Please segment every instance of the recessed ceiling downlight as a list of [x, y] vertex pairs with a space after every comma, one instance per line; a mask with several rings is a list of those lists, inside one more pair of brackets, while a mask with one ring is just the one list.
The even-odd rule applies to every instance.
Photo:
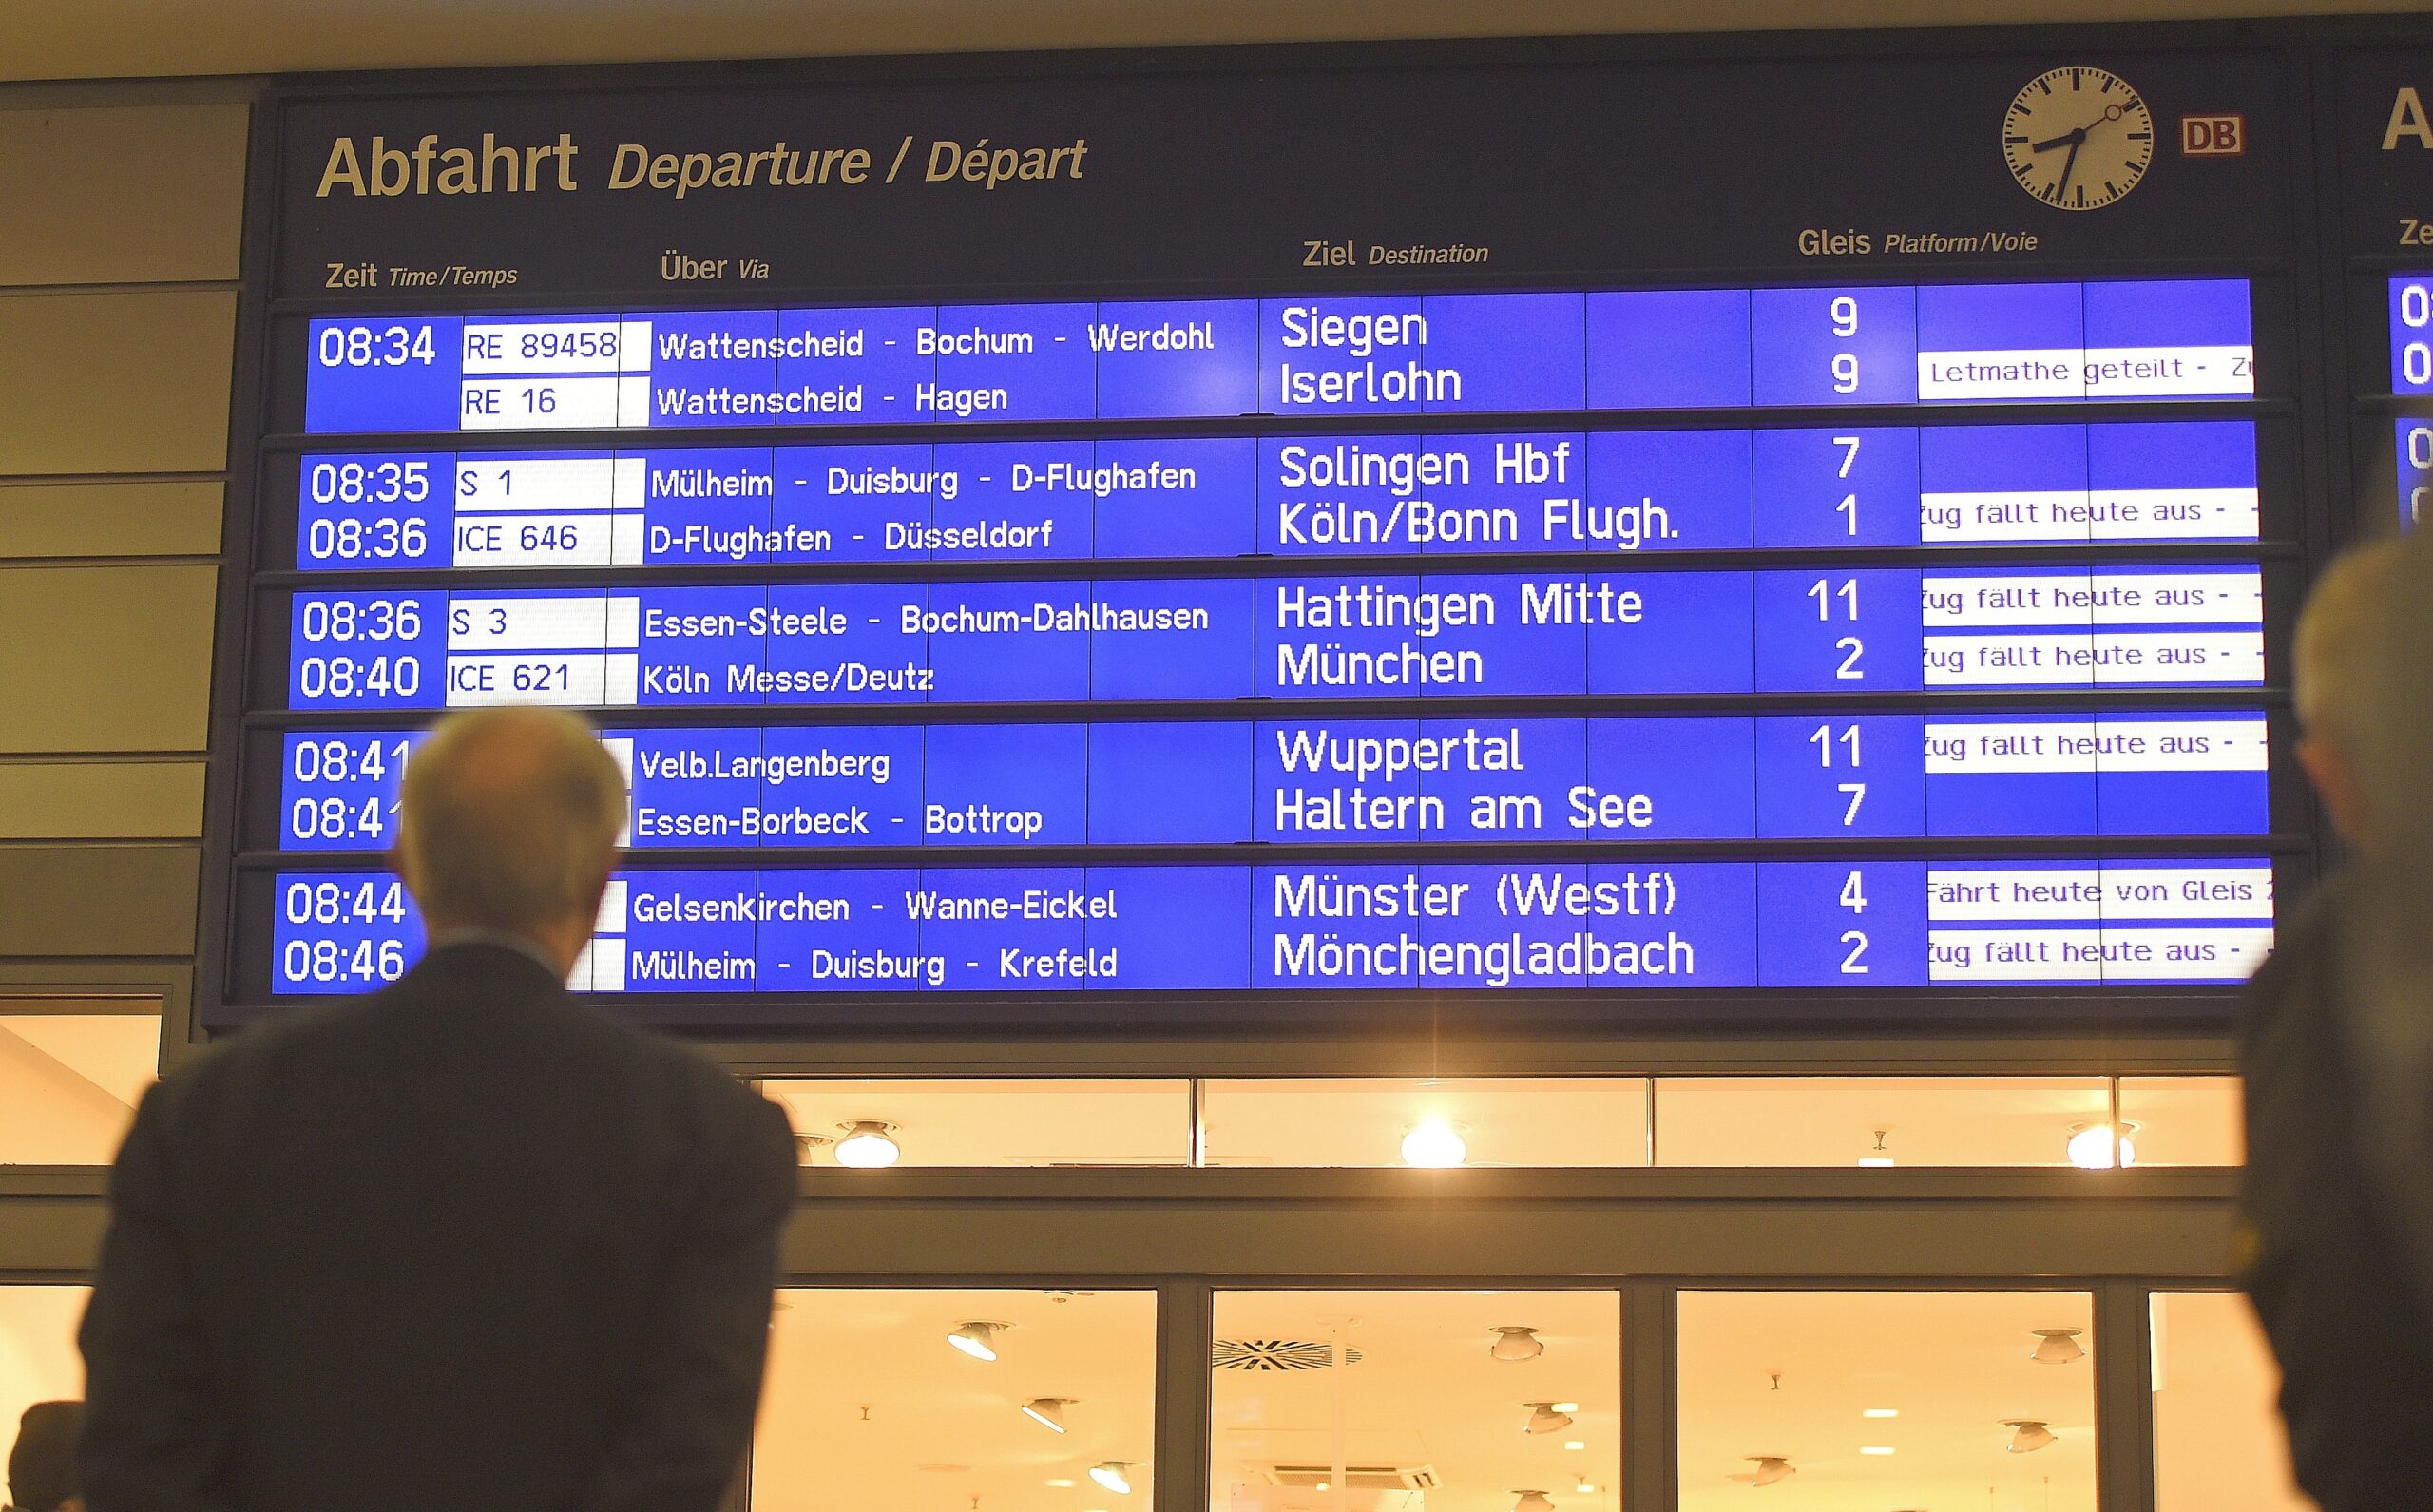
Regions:
[[1064, 1408], [1073, 1404], [1074, 1399], [1053, 1398], [1038, 1398], [1024, 1403], [1021, 1407], [1023, 1414], [1058, 1434], [1068, 1432], [1064, 1420]]
[[2015, 1432], [2007, 1446], [2008, 1452], [2016, 1454], [2034, 1452], [2048, 1447], [2057, 1442], [2057, 1437], [2043, 1421], [2038, 1420], [2005, 1420], [2004, 1426], [2013, 1427]]
[[864, 1120], [839, 1125], [846, 1132], [833, 1148], [838, 1165], [855, 1169], [879, 1169], [893, 1166], [901, 1157], [901, 1148], [892, 1136], [897, 1126], [881, 1120]]
[[1537, 1358], [1544, 1352], [1544, 1345], [1538, 1337], [1536, 1328], [1517, 1326], [1496, 1326], [1490, 1330], [1497, 1335], [1490, 1349], [1491, 1357], [1497, 1361], [1516, 1363]]
[[1533, 1402], [1521, 1404], [1531, 1411], [1524, 1424], [1524, 1432], [1533, 1435], [1553, 1433], [1569, 1426], [1576, 1420], [1563, 1407], [1570, 1405], [1546, 1402]]
[[1440, 1117], [1429, 1117], [1408, 1131], [1401, 1142], [1401, 1154], [1406, 1164], [1418, 1168], [1440, 1169], [1458, 1167], [1466, 1161], [1467, 1146], [1461, 1127]]
[[2107, 1122], [2074, 1124], [2067, 1145], [2067, 1155], [2072, 1164], [2081, 1169], [2098, 1170], [2130, 1166], [2136, 1162], [2136, 1153], [2132, 1136], [2138, 1126], [2128, 1121], [2117, 1126]]
[[2032, 1330], [2040, 1340], [2030, 1357], [2036, 1363], [2046, 1365], [2066, 1365], [2084, 1357], [2086, 1350], [2077, 1342], [2082, 1330], [2067, 1328], [2050, 1328]]
[[963, 1353], [985, 1362], [994, 1362], [999, 1358], [995, 1340], [1011, 1326], [1003, 1322], [966, 1321], [948, 1333], [948, 1342]]
[[1796, 1473], [1787, 1457], [1776, 1455], [1747, 1456], [1757, 1467], [1753, 1471], [1733, 1475], [1727, 1478], [1737, 1483], [1762, 1487], [1779, 1483]]

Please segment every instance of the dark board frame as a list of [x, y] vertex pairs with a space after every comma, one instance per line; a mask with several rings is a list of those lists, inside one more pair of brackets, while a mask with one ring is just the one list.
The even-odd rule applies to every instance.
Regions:
[[[267, 572], [256, 536], [275, 396], [266, 392], [275, 322], [300, 303], [275, 298], [283, 137], [292, 108], [314, 102], [798, 86], [1039, 84], [1061, 77], [1126, 78], [1341, 70], [1421, 72], [1489, 66], [1857, 62], [2065, 51], [2270, 54], [2288, 95], [2287, 237], [2275, 260], [2286, 272], [2293, 362], [2286, 400], [2245, 411], [2285, 421], [2294, 440], [2298, 520], [2294, 546], [2264, 557], [2308, 578], [2330, 550], [2367, 532], [2356, 498], [2350, 269], [2340, 196], [2336, 73], [2349, 49], [2401, 45], [2433, 49], [2433, 17], [2315, 21], [1230, 48], [342, 76], [279, 81], [255, 115], [214, 698], [195, 1023], [210, 1023], [230, 1001], [243, 846], [237, 831], [247, 687], [264, 649], [254, 610]], [[839, 1019], [852, 995], [816, 999], [810, 1029], [780, 1032], [809, 1059], [820, 1050], [904, 1033], [1006, 1043], [1042, 1036], [1046, 1064], [1097, 1043], [1196, 1033], [1254, 1042], [1450, 1025], [1520, 1045], [1712, 1034], [1759, 1046], [1805, 1034], [1950, 1035], [1959, 1044], [2025, 1030], [2075, 1035], [2150, 1029], [2212, 1038], [2225, 1025], [2232, 994], [2220, 988], [2139, 990], [1915, 990], [1895, 1009], [1867, 992], [1801, 988], [1794, 1002], [1768, 1001], [1765, 989], [1713, 989], [1682, 995], [1636, 989], [1580, 992], [1551, 1012], [1517, 1011], [1515, 999], [1489, 999], [1474, 1018], [1458, 992], [1206, 995], [1263, 1002], [1163, 1030], [1126, 1011], [1122, 994], [1021, 994], [966, 1002], [929, 996], [945, 1017], [904, 1018], [923, 995], [891, 999], [884, 1029], [848, 1028]], [[2285, 795], [2276, 790], [2274, 843], [2257, 845], [2284, 865], [2284, 901], [2328, 859], [2318, 824], [2278, 834]], [[1934, 278], [2021, 277], [2019, 265], [1934, 262]], [[2286, 711], [2286, 625], [2281, 626], [2265, 700]], [[654, 306], [738, 302], [731, 285], [705, 296], [649, 294]], [[1408, 272], [1331, 284], [1342, 292], [1415, 282]], [[1887, 282], [1888, 269], [1840, 266], [1816, 276]], [[744, 1015], [708, 1027], [729, 1035], [774, 1032]], [[2022, 856], [2085, 848], [2025, 841], [1998, 848]], [[502, 308], [569, 300], [503, 298], [449, 304]], [[1986, 704], [2035, 707], [2037, 697], [1986, 697]], [[699, 1000], [675, 999], [679, 1016], [695, 1024]], [[606, 306], [619, 296], [596, 292], [571, 297]], [[412, 309], [416, 299], [390, 294], [380, 306]], [[2210, 271], [2261, 271], [2233, 259]], [[2045, 277], [2071, 277], [2077, 264], [2058, 264]]]

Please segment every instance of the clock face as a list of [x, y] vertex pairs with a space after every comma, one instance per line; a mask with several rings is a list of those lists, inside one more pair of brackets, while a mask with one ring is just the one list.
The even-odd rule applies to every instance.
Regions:
[[2134, 89], [2116, 75], [2097, 67], [2074, 67], [2054, 69], [2030, 82], [2014, 99], [2003, 121], [2003, 152], [2012, 175], [2030, 195], [2055, 208], [2073, 211], [2098, 209], [2117, 201], [2136, 185], [2154, 159], [2154, 126], [2147, 105]]

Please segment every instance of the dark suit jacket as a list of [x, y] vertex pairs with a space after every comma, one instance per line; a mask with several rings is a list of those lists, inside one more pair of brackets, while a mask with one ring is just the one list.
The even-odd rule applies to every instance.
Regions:
[[747, 1446], [765, 1353], [777, 1232], [795, 1196], [795, 1146], [781, 1112], [689, 1049], [621, 1025], [576, 1003], [538, 962], [495, 945], [440, 948], [385, 992], [256, 1027], [163, 1081], [144, 1099], [112, 1177], [113, 1219], [81, 1337], [89, 1374], [84, 1494], [92, 1512], [226, 1508], [256, 1512], [706, 1512], [719, 1502]]
[[2413, 1286], [2394, 1193], [2374, 1176], [2374, 1132], [2364, 1115], [2368, 1076], [2359, 1039], [2360, 1012], [2346, 971], [2359, 947], [2348, 927], [2358, 915], [2353, 875], [2328, 882], [2279, 930], [2274, 952], [2250, 984], [2241, 1023], [2249, 1152], [2242, 1195], [2240, 1274], [2283, 1370], [2282, 1402], [2298, 1483], [2326, 1512], [2382, 1512], [2433, 1504], [2424, 1478], [2424, 1435], [2433, 1416], [2433, 1329]]

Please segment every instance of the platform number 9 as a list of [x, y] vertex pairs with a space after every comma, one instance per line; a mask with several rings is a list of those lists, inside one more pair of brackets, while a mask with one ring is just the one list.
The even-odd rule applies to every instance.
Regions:
[[[1839, 338], [1854, 337], [1859, 328], [1859, 307], [1854, 296], [1844, 295], [1833, 297], [1830, 309], [1832, 334]], [[1845, 394], [1854, 393], [1859, 386], [1859, 366], [1857, 354], [1841, 351], [1830, 359], [1834, 392]]]

